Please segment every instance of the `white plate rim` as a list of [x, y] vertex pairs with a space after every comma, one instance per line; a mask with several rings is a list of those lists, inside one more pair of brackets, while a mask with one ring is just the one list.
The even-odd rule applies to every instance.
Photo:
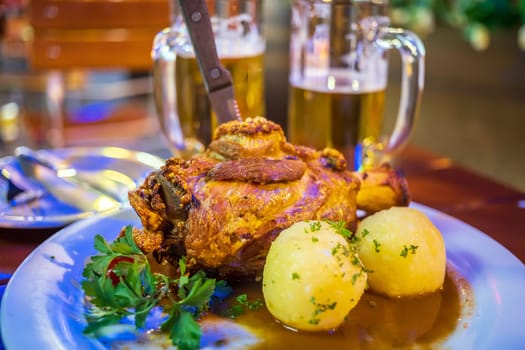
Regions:
[[[131, 207], [109, 216], [96, 216], [73, 224], [54, 234], [32, 252], [16, 271], [6, 289], [0, 313], [0, 327], [6, 347], [11, 350], [32, 348], [49, 349], [103, 349], [102, 344], [92, 339], [79, 336], [85, 320], [79, 318], [79, 296], [74, 293], [67, 295], [58, 287], [64, 282], [68, 288], [80, 288], [75, 280], [82, 268], [86, 257], [95, 253], [94, 248], [85, 246], [86, 242], [91, 245], [95, 234], [100, 233], [108, 239], [114, 239], [117, 233], [113, 228], [122, 227], [128, 224], [139, 225], [139, 221]], [[525, 339], [523, 328], [525, 314], [518, 303], [522, 298], [522, 292], [525, 288], [525, 265], [507, 249], [481, 231], [457, 219], [431, 208], [415, 203], [411, 205], [423, 211], [443, 233], [447, 248], [447, 260], [472, 286], [475, 302], [472, 312], [457, 324], [463, 322], [467, 327], [459, 327], [444, 343], [446, 349], [512, 349], [521, 347]], [[95, 232], [110, 225], [112, 232]], [[82, 265], [74, 264], [82, 258]], [[57, 304], [62, 310], [56, 311]]]

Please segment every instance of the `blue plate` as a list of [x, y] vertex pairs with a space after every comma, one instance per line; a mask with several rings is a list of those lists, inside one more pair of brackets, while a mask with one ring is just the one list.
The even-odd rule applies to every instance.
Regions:
[[[139, 219], [130, 207], [109, 216], [98, 216], [72, 224], [49, 238], [31, 254], [14, 274], [5, 292], [0, 317], [1, 330], [6, 347], [11, 350], [40, 349], [103, 349], [105, 345], [95, 339], [86, 337], [81, 333], [86, 324], [83, 315], [83, 293], [79, 284], [82, 278], [81, 274], [88, 257], [94, 254], [93, 239], [96, 234], [102, 234], [107, 240], [113, 240], [124, 225], [140, 225]], [[467, 312], [463, 312], [455, 330], [439, 347], [447, 349], [474, 349], [478, 350], [507, 349], [521, 349], [525, 343], [525, 314], [521, 305], [525, 288], [525, 266], [508, 250], [480, 231], [456, 219], [424, 206], [414, 204], [413, 206], [423, 211], [442, 232], [446, 243], [448, 263], [462, 276], [466, 279], [472, 288], [474, 303]]]

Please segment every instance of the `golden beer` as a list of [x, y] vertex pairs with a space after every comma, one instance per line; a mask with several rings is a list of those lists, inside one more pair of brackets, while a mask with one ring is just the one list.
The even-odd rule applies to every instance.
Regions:
[[[342, 150], [351, 169], [364, 169], [375, 166], [393, 156], [408, 140], [416, 118], [424, 81], [424, 65], [425, 49], [419, 38], [412, 33], [399, 28], [389, 27], [388, 2], [368, 0], [354, 1], [292, 0], [290, 48], [290, 67], [289, 80], [290, 86], [288, 128], [289, 139], [295, 143], [301, 143], [318, 148], [329, 146]], [[388, 51], [396, 48], [401, 54], [402, 65], [400, 106], [392, 131], [383, 130], [383, 117], [389, 65]]]
[[[194, 137], [206, 144], [211, 140], [211, 134], [217, 124], [215, 116], [212, 112], [208, 97], [198, 65], [195, 57], [188, 57], [178, 56], [176, 60], [176, 89], [179, 118], [185, 137]], [[264, 115], [264, 87], [263, 64], [263, 53], [253, 56], [221, 58], [221, 61], [225, 68], [231, 73], [234, 87], [235, 95], [241, 114], [243, 118]], [[207, 120], [209, 124], [205, 125]]]
[[319, 149], [326, 147], [333, 147], [343, 152], [348, 162], [348, 167], [353, 167], [355, 146], [363, 142], [376, 142], [382, 137], [383, 115], [385, 100], [385, 88], [373, 91], [332, 91], [328, 90], [320, 91], [298, 87], [292, 84], [290, 89], [288, 125], [288, 135], [289, 141]]

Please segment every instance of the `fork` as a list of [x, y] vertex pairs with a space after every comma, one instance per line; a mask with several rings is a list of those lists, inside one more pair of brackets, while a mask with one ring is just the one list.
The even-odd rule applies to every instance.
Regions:
[[9, 206], [13, 207], [15, 206], [29, 203], [43, 196], [44, 192], [42, 190], [29, 188], [30, 189], [24, 189], [15, 183], [12, 178], [11, 174], [12, 170], [8, 169], [8, 167], [4, 165], [0, 170], [0, 198], [2, 202]]
[[11, 174], [7, 168], [2, 168], [0, 171], [0, 194], [1, 198], [7, 201], [11, 201], [17, 196], [24, 192], [24, 190], [17, 186], [11, 179]]

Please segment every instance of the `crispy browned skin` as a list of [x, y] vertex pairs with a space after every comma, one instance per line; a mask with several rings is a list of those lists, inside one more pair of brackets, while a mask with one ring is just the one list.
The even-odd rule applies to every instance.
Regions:
[[351, 172], [346, 169], [346, 161], [338, 151], [331, 149], [320, 151], [287, 143], [282, 130], [279, 125], [260, 117], [240, 122], [231, 122], [219, 126], [207, 151], [187, 161], [172, 158], [158, 171], [152, 173], [139, 188], [129, 194], [130, 202], [142, 221], [143, 229], [134, 231], [134, 237], [140, 248], [160, 259], [175, 261], [184, 254], [190, 267], [203, 268], [225, 278], [253, 278], [261, 275], [266, 255], [273, 239], [284, 229], [301, 220], [322, 219], [345, 222], [347, 228], [354, 229], [356, 224], [356, 197], [361, 181]]
[[361, 181], [361, 185], [357, 197], [357, 207], [368, 214], [372, 214], [378, 211], [395, 206], [407, 206], [410, 201], [410, 196], [407, 183], [404, 176], [387, 164], [383, 164], [382, 166], [364, 171], [355, 173], [355, 174]]

